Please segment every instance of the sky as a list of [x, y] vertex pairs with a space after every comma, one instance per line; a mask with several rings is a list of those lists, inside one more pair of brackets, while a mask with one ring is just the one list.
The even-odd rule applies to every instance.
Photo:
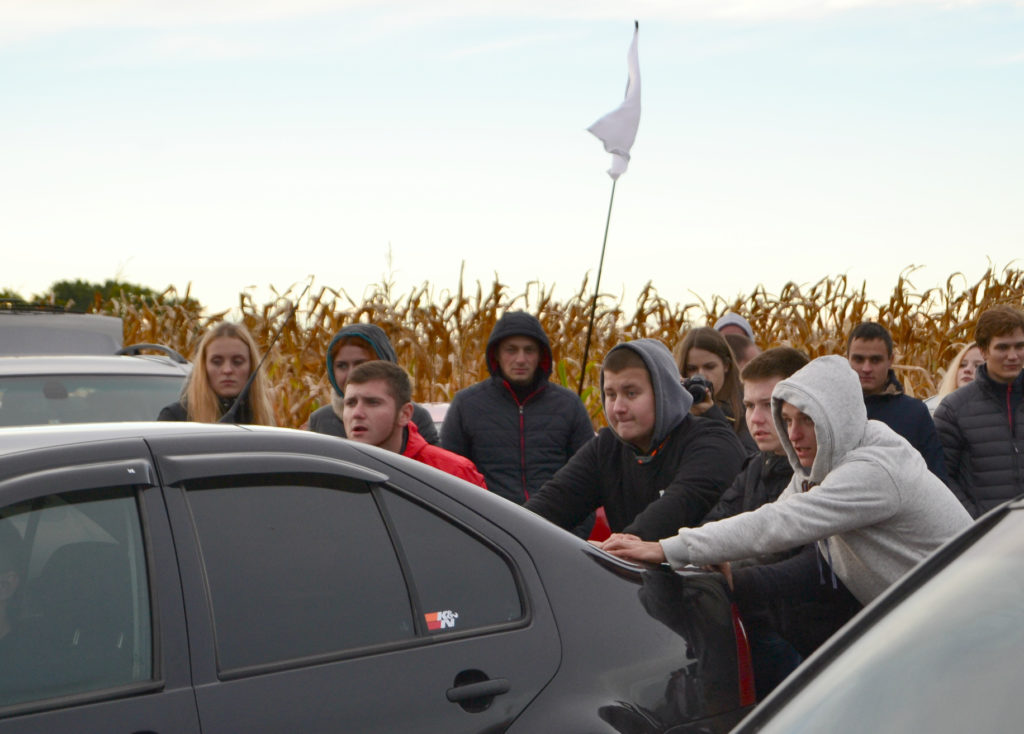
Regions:
[[481, 281], [487, 289], [496, 277], [516, 294], [539, 282], [564, 298], [597, 274], [611, 191], [610, 156], [585, 128], [622, 102], [634, 19], [638, 20], [643, 112], [629, 167], [615, 188], [600, 290], [631, 303], [647, 281], [672, 303], [738, 295], [841, 275], [884, 300], [906, 267], [919, 290], [940, 284], [959, 271], [973, 284], [990, 265], [1024, 267], [1024, 110], [1024, 0], [527, 0], [358, 1], [329, 0], [0, 0], [0, 240], [4, 254], [0, 286], [30, 297], [59, 279], [116, 280], [190, 292], [211, 310], [231, 309], [247, 291], [261, 304], [293, 286], [342, 289], [355, 298], [386, 279], [401, 293], [427, 283], [435, 295]]

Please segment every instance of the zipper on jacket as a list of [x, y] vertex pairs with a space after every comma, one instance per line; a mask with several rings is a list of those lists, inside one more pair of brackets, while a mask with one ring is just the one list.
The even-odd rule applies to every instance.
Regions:
[[502, 382], [508, 390], [518, 408], [519, 418], [520, 458], [521, 484], [524, 497], [524, 501], [528, 501], [530, 497], [527, 485], [526, 472], [525, 435], [525, 418], [524, 413], [526, 403], [539, 393], [544, 389], [544, 385], [540, 386], [526, 397], [521, 403], [514, 390], [507, 380], [503, 379]]

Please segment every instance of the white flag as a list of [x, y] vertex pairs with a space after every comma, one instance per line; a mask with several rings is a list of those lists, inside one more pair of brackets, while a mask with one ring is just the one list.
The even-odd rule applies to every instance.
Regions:
[[626, 171], [630, 157], [630, 150], [635, 140], [639, 124], [641, 107], [640, 92], [641, 88], [637, 45], [638, 23], [636, 23], [632, 42], [627, 54], [628, 74], [628, 82], [624, 100], [620, 106], [591, 125], [588, 130], [603, 142], [605, 150], [613, 155], [612, 165], [608, 172], [614, 181]]

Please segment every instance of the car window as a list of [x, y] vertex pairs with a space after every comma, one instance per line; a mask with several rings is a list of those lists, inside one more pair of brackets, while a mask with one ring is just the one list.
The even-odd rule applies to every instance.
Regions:
[[190, 488], [187, 495], [199, 540], [212, 605], [219, 667], [226, 670], [296, 659], [414, 638], [415, 630], [407, 588], [386, 527], [367, 484], [338, 477], [320, 486], [307, 483], [255, 484], [245, 482], [231, 487]]
[[152, 678], [151, 619], [145, 557], [137, 502], [131, 490], [96, 490], [54, 495], [2, 509], [0, 516], [0, 706], [116, 687]]
[[523, 605], [512, 569], [499, 553], [476, 537], [422, 506], [393, 492], [382, 493], [388, 513], [395, 527], [408, 563], [427, 628], [432, 633], [470, 629], [514, 621], [523, 617]]
[[1016, 731], [1024, 717], [1024, 701], [1018, 691], [1020, 662], [1024, 657], [1024, 541], [1014, 512], [1005, 520], [937, 575], [896, 606], [817, 675], [759, 732], [850, 732], [917, 732]]
[[184, 380], [182, 376], [144, 375], [37, 375], [0, 378], [0, 426], [156, 420], [161, 408], [179, 399]]

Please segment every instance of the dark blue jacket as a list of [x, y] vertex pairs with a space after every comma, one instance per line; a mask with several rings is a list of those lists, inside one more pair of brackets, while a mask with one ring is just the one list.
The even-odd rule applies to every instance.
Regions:
[[[549, 340], [540, 323], [534, 316], [524, 312], [509, 312], [501, 317], [492, 331], [486, 347], [486, 361], [492, 377], [455, 393], [442, 427], [442, 446], [471, 460], [484, 476], [490, 490], [521, 505], [561, 468], [585, 444], [595, 435], [592, 424], [580, 398], [572, 391], [549, 381], [553, 362]], [[509, 336], [525, 336], [536, 340], [540, 346], [540, 359], [533, 385], [518, 392], [504, 379], [498, 363], [497, 348], [500, 341]]]
[[924, 458], [929, 469], [950, 487], [950, 481], [946, 469], [942, 445], [930, 412], [924, 402], [906, 395], [901, 384], [890, 369], [888, 383], [882, 393], [864, 396], [868, 418], [883, 422], [907, 440]]

